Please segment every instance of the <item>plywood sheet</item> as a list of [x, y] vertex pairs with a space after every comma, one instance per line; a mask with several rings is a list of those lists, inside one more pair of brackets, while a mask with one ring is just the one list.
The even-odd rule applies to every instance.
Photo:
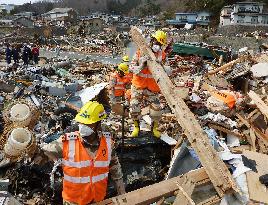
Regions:
[[249, 194], [250, 199], [257, 202], [261, 202], [267, 204], [268, 204], [268, 189], [263, 185], [259, 182], [259, 178], [261, 175], [268, 174], [268, 155], [261, 154], [256, 152], [249, 151], [245, 151], [244, 150], [243, 155], [249, 159], [254, 160], [256, 161], [257, 167], [257, 173], [253, 171], [250, 171], [246, 173], [247, 179], [248, 184]]

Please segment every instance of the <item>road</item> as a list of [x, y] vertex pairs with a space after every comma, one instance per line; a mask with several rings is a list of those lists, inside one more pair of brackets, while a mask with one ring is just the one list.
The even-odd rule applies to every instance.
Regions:
[[[118, 56], [113, 57], [112, 55], [108, 54], [85, 54], [77, 52], [61, 51], [60, 53], [60, 57], [62, 58], [66, 58], [66, 55], [68, 59], [83, 59], [87, 58], [91, 60], [95, 60], [101, 62], [105, 64], [116, 64], [120, 63], [122, 57]], [[57, 56], [56, 55], [55, 51], [48, 51], [44, 49], [40, 49], [40, 57], [45, 57], [49, 58]]]
[[[77, 52], [61, 51], [60, 53], [60, 57], [65, 59], [66, 55], [68, 59], [83, 59], [88, 58], [92, 60], [94, 60], [107, 64], [119, 64], [121, 61], [121, 56], [116, 56], [114, 57], [110, 54], [85, 54]], [[132, 58], [136, 51], [136, 47], [133, 42], [130, 42], [126, 48], [125, 47], [125, 52], [128, 56], [129, 54], [130, 59]], [[50, 58], [56, 56], [56, 55], [55, 51], [48, 51], [44, 49], [40, 49], [40, 57], [45, 57]]]

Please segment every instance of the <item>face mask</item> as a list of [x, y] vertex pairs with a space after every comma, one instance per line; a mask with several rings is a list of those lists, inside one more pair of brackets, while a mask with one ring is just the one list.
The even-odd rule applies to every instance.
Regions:
[[161, 47], [158, 45], [153, 45], [152, 48], [153, 52], [155, 52], [155, 53], [161, 50]]
[[92, 135], [94, 132], [94, 130], [93, 130], [88, 126], [81, 124], [79, 124], [79, 130], [81, 137], [84, 137]]

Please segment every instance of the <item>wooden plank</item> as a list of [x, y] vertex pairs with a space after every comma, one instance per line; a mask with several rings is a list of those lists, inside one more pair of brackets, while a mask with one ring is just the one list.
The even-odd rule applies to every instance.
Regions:
[[174, 192], [179, 190], [179, 185], [183, 184], [185, 177], [192, 180], [193, 183], [196, 183], [200, 181], [205, 181], [208, 179], [208, 175], [206, 173], [204, 168], [202, 168], [195, 170], [191, 171], [184, 175], [172, 178], [140, 189], [109, 199], [97, 203], [95, 204], [102, 205], [106, 205], [113, 204], [124, 205], [122, 204], [132, 205], [136, 204], [143, 205], [147, 205], [151, 203], [153, 203], [159, 200], [163, 197], [169, 197], [174, 195]]
[[256, 137], [255, 133], [253, 129], [250, 129], [250, 136], [252, 144], [252, 151], [255, 151], [256, 153]]
[[[186, 189], [183, 189], [181, 186], [179, 186], [179, 189], [180, 190], [179, 193], [177, 194], [175, 201], [174, 201], [173, 205], [195, 205], [195, 202], [193, 201], [188, 193], [189, 191], [191, 191], [192, 193], [193, 189], [191, 189], [189, 187], [186, 187]], [[187, 188], [189, 188], [188, 190]], [[185, 190], [187, 190], [187, 192]], [[189, 190], [190, 189], [190, 190]]]
[[253, 100], [256, 105], [266, 118], [268, 118], [268, 107], [261, 98], [260, 96], [253, 91], [250, 91], [248, 94], [249, 97]]
[[249, 196], [250, 200], [254, 200], [253, 201], [267, 204], [268, 202], [268, 191], [265, 185], [261, 184], [259, 181], [259, 177], [264, 174], [267, 174], [268, 160], [268, 156], [264, 154], [262, 154], [255, 152], [248, 151], [244, 151], [243, 154], [247, 158], [255, 161], [257, 165], [256, 167], [257, 169], [257, 173], [253, 171], [246, 172], [246, 175], [248, 184]]
[[194, 115], [190, 110], [183, 100], [174, 91], [175, 87], [160, 64], [156, 62], [156, 58], [154, 54], [151, 50], [147, 45], [144, 39], [136, 27], [132, 27], [130, 33], [134, 42], [135, 42], [142, 52], [144, 54], [150, 58], [147, 62], [149, 68], [153, 76], [160, 88], [162, 93], [166, 99], [169, 105], [176, 117], [178, 122], [184, 130], [185, 133], [188, 139], [198, 156], [201, 162], [213, 184], [217, 192], [221, 196], [223, 196], [225, 192], [233, 190], [239, 191], [229, 171], [223, 161], [219, 157], [217, 153], [214, 149], [210, 144], [208, 137], [196, 119]]
[[242, 154], [244, 150], [249, 150], [250, 151], [251, 150], [251, 146], [249, 145], [242, 145], [238, 147], [234, 147], [230, 148], [231, 152], [235, 154]]
[[244, 137], [242, 134], [235, 132], [234, 132], [228, 129], [221, 126], [216, 125], [211, 123], [209, 123], [209, 127], [210, 127], [217, 130], [221, 131], [227, 134], [233, 135], [240, 138], [241, 139], [245, 138]]
[[221, 200], [222, 199], [218, 196], [213, 196], [209, 198], [204, 201], [201, 202], [196, 205], [209, 205], [218, 204]]
[[[252, 136], [247, 136], [250, 138], [247, 138], [249, 142], [252, 146], [254, 149], [254, 143], [256, 142], [256, 138], [254, 137], [252, 132], [254, 132], [255, 136], [256, 136], [261, 139], [264, 143], [268, 143], [268, 136], [266, 134], [262, 133], [262, 131], [258, 129], [258, 128], [253, 125], [253, 123], [250, 123], [249, 120], [244, 119], [240, 114], [236, 114], [236, 115], [242, 123], [248, 127], [250, 132], [250, 135]], [[254, 140], [255, 138], [255, 142]]]
[[227, 70], [235, 64], [240, 62], [242, 58], [241, 57], [228, 63], [218, 68], [211, 71], [208, 71], [207, 75], [210, 75], [218, 73], [220, 71], [225, 71]]
[[182, 184], [180, 186], [178, 183], [179, 190], [177, 191], [177, 195], [173, 204], [174, 205], [195, 205], [194, 201], [191, 198], [191, 196], [195, 187], [195, 183], [192, 182], [191, 179], [186, 178], [188, 177], [184, 177], [184, 180]]
[[258, 109], [254, 109], [247, 117], [247, 119], [249, 119], [253, 116], [259, 112], [259, 110]]
[[160, 205], [164, 204], [165, 198], [163, 196], [156, 204], [156, 205]]

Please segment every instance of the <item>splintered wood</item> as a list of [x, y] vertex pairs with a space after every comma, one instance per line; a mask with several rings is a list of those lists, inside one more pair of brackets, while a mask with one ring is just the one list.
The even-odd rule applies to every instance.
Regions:
[[233, 190], [238, 191], [235, 183], [231, 175], [223, 161], [219, 157], [214, 149], [210, 144], [207, 134], [205, 133], [193, 114], [185, 103], [175, 91], [174, 93], [175, 87], [160, 64], [156, 62], [156, 58], [150, 48], [149, 49], [144, 39], [136, 27], [132, 27], [130, 32], [133, 40], [137, 45], [140, 49], [142, 53], [150, 58], [150, 59], [147, 63], [151, 72], [153, 76], [160, 88], [162, 93], [166, 99], [170, 107], [174, 113], [176, 117], [178, 122], [184, 130], [184, 132], [192, 146], [196, 152], [201, 162], [207, 173], [217, 192], [221, 198], [227, 191], [231, 191]]
[[207, 75], [210, 75], [218, 73], [220, 71], [225, 71], [227, 70], [235, 64], [240, 62], [243, 58], [241, 57], [228, 63], [214, 70], [208, 72]]
[[259, 95], [257, 95], [254, 91], [250, 91], [248, 94], [251, 99], [252, 99], [259, 109], [266, 117], [267, 119], [268, 117], [268, 107], [262, 100]]
[[[188, 198], [191, 196], [193, 187], [196, 184], [200, 184], [207, 183], [208, 179], [208, 176], [203, 168], [191, 171], [184, 175], [176, 177], [145, 187], [125, 194], [109, 199], [96, 203], [99, 205], [147, 205], [155, 202], [163, 198], [166, 198], [172, 196], [178, 192], [178, 195], [182, 194], [186, 201], [190, 204], [193, 202]], [[190, 187], [191, 191], [186, 189]], [[179, 205], [184, 205], [183, 203]]]

